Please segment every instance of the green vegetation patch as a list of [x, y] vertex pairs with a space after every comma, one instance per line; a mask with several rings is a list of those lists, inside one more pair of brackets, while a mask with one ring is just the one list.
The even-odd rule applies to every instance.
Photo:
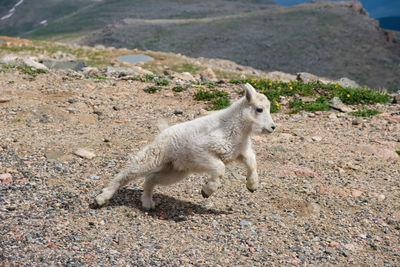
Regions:
[[397, 150], [396, 152], [400, 157], [400, 150]]
[[290, 113], [295, 113], [301, 110], [312, 112], [320, 110], [329, 110], [328, 101], [337, 95], [344, 103], [349, 105], [360, 104], [388, 103], [390, 99], [389, 95], [385, 93], [377, 92], [367, 88], [360, 88], [344, 87], [337, 84], [323, 84], [316, 82], [310, 82], [306, 83], [298, 81], [285, 82], [277, 81], [273, 81], [266, 79], [232, 79], [229, 83], [240, 84], [249, 83], [259, 92], [267, 96], [271, 103], [271, 112], [278, 112], [281, 99], [281, 97], [302, 96], [307, 96], [316, 97], [315, 101], [308, 103], [304, 103], [299, 99], [295, 99], [289, 102]]
[[213, 104], [205, 109], [207, 110], [217, 110], [222, 109], [227, 107], [231, 104], [228, 93], [223, 91], [217, 90], [207, 90], [202, 86], [198, 88], [197, 89], [194, 95], [195, 100], [204, 101], [209, 101]]
[[171, 67], [171, 70], [175, 72], [181, 73], [184, 72], [188, 72], [193, 74], [202, 69], [201, 67], [193, 65], [194, 64], [186, 63], [182, 63], [184, 64], [175, 65]]
[[175, 92], [181, 92], [186, 90], [187, 89], [181, 86], [176, 86], [171, 89]]
[[380, 113], [378, 110], [372, 109], [364, 109], [360, 110], [356, 110], [358, 111], [351, 113], [355, 116], [362, 117], [371, 117]]
[[149, 86], [143, 89], [143, 90], [148, 93], [155, 93], [161, 90], [161, 87], [157, 86]]
[[154, 80], [156, 84], [156, 85], [161, 86], [167, 86], [169, 83], [170, 82], [166, 79], [162, 79], [159, 78]]

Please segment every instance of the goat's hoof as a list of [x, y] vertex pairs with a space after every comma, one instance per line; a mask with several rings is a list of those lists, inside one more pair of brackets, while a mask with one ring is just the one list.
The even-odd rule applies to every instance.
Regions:
[[247, 188], [249, 192], [250, 191], [252, 193], [253, 193], [257, 190], [255, 189], [253, 189]]
[[203, 198], [207, 198], [210, 196], [208, 195], [203, 191], [205, 190], [201, 190], [201, 195], [202, 193]]
[[101, 208], [104, 204], [105, 203], [101, 204], [96, 200], [98, 199], [96, 199], [91, 203], [89, 204], [89, 208], [93, 209], [97, 209]]

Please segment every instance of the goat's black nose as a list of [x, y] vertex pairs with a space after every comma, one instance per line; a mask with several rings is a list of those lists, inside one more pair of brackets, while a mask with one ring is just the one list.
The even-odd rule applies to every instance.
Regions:
[[274, 126], [271, 126], [272, 130], [275, 130], [277, 126], [276, 125], [272, 125]]

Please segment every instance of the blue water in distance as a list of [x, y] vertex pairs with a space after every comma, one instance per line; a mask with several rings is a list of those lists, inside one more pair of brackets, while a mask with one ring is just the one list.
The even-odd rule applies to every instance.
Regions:
[[134, 64], [142, 62], [147, 62], [155, 59], [151, 57], [146, 55], [140, 54], [132, 54], [130, 55], [125, 55], [117, 57], [116, 60], [120, 61], [125, 63]]

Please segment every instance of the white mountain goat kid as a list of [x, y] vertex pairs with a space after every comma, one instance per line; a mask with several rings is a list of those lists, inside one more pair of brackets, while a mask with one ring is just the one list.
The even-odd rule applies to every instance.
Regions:
[[192, 173], [206, 173], [210, 175], [208, 182], [202, 186], [202, 196], [208, 198], [220, 187], [220, 179], [225, 175], [225, 163], [238, 159], [242, 160], [247, 167], [248, 172], [246, 186], [249, 191], [253, 192], [259, 187], [259, 181], [255, 154], [251, 146], [250, 134], [263, 132], [272, 133], [276, 127], [270, 115], [270, 102], [265, 95], [257, 93], [250, 84], [245, 84], [245, 96], [227, 108], [214, 113], [194, 120], [169, 127], [159, 134], [154, 141], [138, 152], [128, 167], [119, 173], [102, 191], [95, 199], [95, 204], [102, 206], [110, 199], [117, 190], [139, 176], [146, 175], [144, 186], [144, 191], [141, 198], [142, 206], [147, 209], [152, 209], [156, 206], [152, 198], [153, 190], [156, 185], [170, 185], [180, 181]]

